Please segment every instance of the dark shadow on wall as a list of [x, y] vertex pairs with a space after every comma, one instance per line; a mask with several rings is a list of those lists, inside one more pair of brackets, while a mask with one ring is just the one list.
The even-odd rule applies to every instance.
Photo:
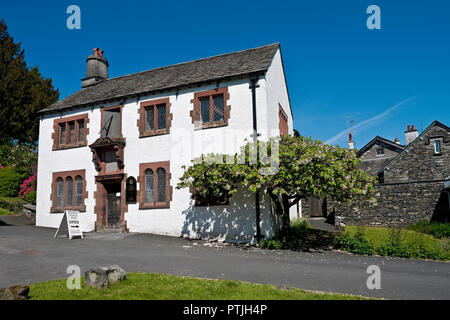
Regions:
[[[229, 205], [209, 206], [194, 206], [194, 200], [191, 200], [190, 206], [181, 213], [185, 216], [185, 221], [182, 230], [182, 236], [190, 238], [215, 239], [222, 240], [226, 242], [248, 242], [252, 241], [256, 233], [255, 216], [255, 194], [238, 192], [231, 197]], [[261, 201], [261, 211], [265, 210], [265, 204]]]
[[435, 208], [434, 212], [432, 216], [431, 221], [442, 222], [450, 222], [450, 189], [446, 189], [442, 191], [438, 201]]

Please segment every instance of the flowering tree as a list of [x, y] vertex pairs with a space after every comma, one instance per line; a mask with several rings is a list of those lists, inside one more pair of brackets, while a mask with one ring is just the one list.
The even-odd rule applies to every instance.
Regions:
[[[230, 196], [237, 191], [238, 186], [246, 187], [252, 192], [259, 190], [265, 190], [271, 197], [275, 205], [277, 213], [282, 217], [283, 226], [286, 230], [290, 224], [289, 213], [289, 208], [297, 204], [300, 200], [314, 196], [321, 197], [326, 197], [341, 203], [349, 203], [365, 199], [370, 199], [372, 195], [374, 179], [365, 172], [357, 168], [359, 161], [354, 151], [324, 144], [323, 142], [300, 136], [282, 136], [267, 142], [258, 142], [257, 148], [253, 143], [248, 143], [241, 149], [240, 153], [233, 156], [218, 154], [207, 155], [193, 161], [191, 167], [184, 166], [185, 171], [176, 188], [193, 187], [201, 196], [215, 198], [222, 198], [226, 195]], [[259, 157], [257, 161], [250, 161], [256, 157], [257, 150], [267, 150], [269, 157]], [[234, 159], [231, 164], [227, 159]], [[210, 161], [219, 159], [224, 161]]]

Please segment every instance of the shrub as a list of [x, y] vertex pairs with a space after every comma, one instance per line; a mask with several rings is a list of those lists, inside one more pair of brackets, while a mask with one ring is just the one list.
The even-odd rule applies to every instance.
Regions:
[[0, 172], [0, 197], [16, 197], [20, 189], [23, 180], [27, 178], [28, 174], [27, 170], [19, 167], [8, 166], [1, 169]]
[[272, 249], [281, 250], [279, 249], [288, 250], [299, 250], [301, 247], [303, 242], [308, 235], [310, 227], [309, 223], [306, 220], [301, 219], [292, 221], [288, 230], [284, 232], [279, 232], [271, 239], [264, 240], [260, 241], [260, 247], [267, 249]]
[[405, 241], [401, 236], [401, 228], [392, 228], [390, 231], [389, 239], [384, 242], [376, 249], [376, 253], [383, 256], [400, 257], [404, 258], [421, 259], [446, 260], [450, 260], [450, 251], [446, 246], [446, 242], [443, 242], [442, 246], [434, 247], [426, 246], [422, 240]]
[[34, 205], [36, 205], [36, 190], [29, 192], [23, 197], [23, 200], [27, 203]]
[[23, 206], [25, 203], [24, 201], [19, 198], [14, 198], [0, 197], [0, 208], [2, 208], [15, 213], [19, 213], [23, 211]]
[[440, 239], [450, 238], [450, 223], [431, 222], [427, 221], [421, 221], [409, 226], [408, 225], [408, 229], [428, 234]]
[[374, 251], [373, 245], [366, 239], [363, 228], [358, 227], [357, 232], [352, 236], [350, 233], [346, 232], [335, 237], [335, 248], [339, 249], [357, 254], [373, 255]]

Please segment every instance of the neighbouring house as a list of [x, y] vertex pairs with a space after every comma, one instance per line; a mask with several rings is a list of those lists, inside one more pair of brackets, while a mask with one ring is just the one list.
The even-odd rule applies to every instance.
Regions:
[[[368, 143], [357, 152], [358, 157], [362, 160], [361, 161], [358, 167], [373, 176], [377, 176], [379, 170], [383, 168], [397, 155], [404, 150], [404, 146], [402, 146], [397, 138], [393, 141], [377, 136]], [[333, 202], [329, 203], [326, 198], [311, 197], [304, 200], [301, 205], [301, 210], [304, 217], [328, 217], [328, 213], [332, 210]], [[349, 134], [348, 149], [354, 149], [354, 143], [352, 135], [350, 131]]]
[[334, 210], [335, 225], [348, 225], [357, 224], [390, 226], [394, 225], [405, 226], [423, 220], [450, 221], [450, 128], [438, 121], [435, 121], [419, 135], [418, 131], [411, 125], [405, 133], [406, 139], [406, 146], [402, 146], [394, 142], [378, 137], [374, 139], [358, 152], [362, 160], [360, 167], [379, 179], [375, 189], [375, 195], [377, 202], [364, 207], [336, 206]]
[[[108, 79], [109, 62], [98, 48], [88, 57], [86, 77], [82, 81], [82, 89], [41, 111], [40, 124], [36, 226], [57, 227], [65, 210], [77, 210], [81, 212], [81, 227], [84, 232], [112, 229], [125, 231], [176, 236], [218, 238], [227, 241], [253, 241], [256, 229], [255, 214], [256, 208], [255, 195], [244, 190], [223, 201], [197, 198], [192, 190], [175, 188], [183, 172], [182, 166], [191, 164], [191, 160], [207, 153], [236, 153], [246, 140], [251, 140], [257, 126], [259, 140], [282, 134], [293, 134], [293, 119], [279, 43], [261, 47], [178, 64], [114, 78]], [[274, 211], [268, 194], [261, 194], [259, 203], [261, 215], [261, 235], [271, 237], [279, 228], [280, 222]]]

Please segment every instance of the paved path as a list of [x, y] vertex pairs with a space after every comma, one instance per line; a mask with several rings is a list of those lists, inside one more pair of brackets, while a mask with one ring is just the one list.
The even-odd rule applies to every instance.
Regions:
[[[261, 250], [257, 248], [241, 248], [233, 246], [216, 247], [201, 241], [191, 241], [178, 238], [141, 234], [120, 234], [98, 233], [88, 234], [87, 238], [70, 240], [66, 238], [53, 239], [55, 229], [42, 228], [31, 226], [0, 226], [0, 288], [17, 284], [26, 284], [66, 277], [65, 270], [70, 265], [79, 265], [83, 271], [92, 267], [118, 264], [128, 271], [139, 271], [212, 278], [232, 279], [253, 282], [292, 286], [305, 289], [318, 290], [397, 299], [450, 299], [450, 263], [376, 257], [367, 257], [335, 252], [314, 253]], [[368, 290], [366, 286], [367, 275], [366, 270], [369, 265], [380, 265], [382, 275], [381, 290]]]

